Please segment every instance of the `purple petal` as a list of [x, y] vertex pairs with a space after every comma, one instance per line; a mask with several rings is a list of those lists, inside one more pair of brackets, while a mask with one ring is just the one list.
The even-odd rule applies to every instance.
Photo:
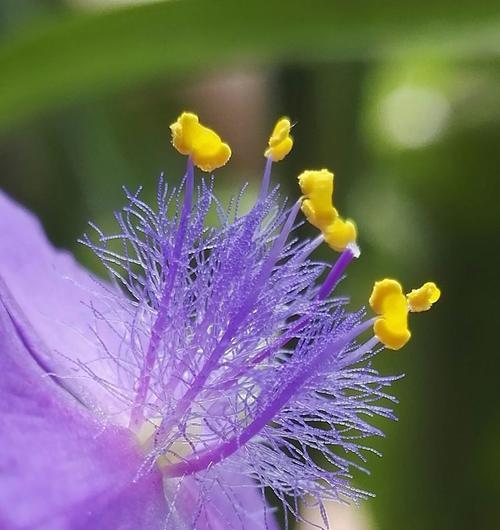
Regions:
[[88, 411], [40, 369], [20, 337], [3, 305], [0, 305], [0, 527], [9, 529], [92, 530], [161, 530], [167, 515], [161, 476], [158, 471], [153, 471], [134, 482], [142, 459], [130, 431], [116, 427], [104, 427], [91, 417]]
[[278, 526], [271, 509], [267, 507], [262, 491], [251, 478], [245, 476], [237, 470], [221, 466], [198, 477], [194, 476], [181, 479], [179, 492], [177, 497], [178, 503], [178, 512], [184, 520], [188, 528], [195, 528], [199, 530], [228, 529], [235, 530], [278, 530]]
[[0, 299], [9, 302], [8, 312], [4, 304], [0, 304], [0, 484], [0, 528], [55, 530], [136, 530], [171, 530], [183, 528], [206, 530], [218, 528], [272, 530], [277, 527], [261, 493], [251, 481], [220, 467], [209, 481], [215, 486], [207, 491], [207, 480], [184, 479], [180, 494], [174, 496], [166, 484], [173, 510], [169, 518], [161, 476], [157, 470], [135, 481], [143, 460], [129, 430], [118, 427], [105, 427], [90, 416], [89, 411], [63, 388], [64, 382], [47, 374], [37, 361], [44, 358], [37, 350], [43, 346], [0, 279]]
[[[89, 274], [82, 269], [68, 252], [54, 249], [46, 237], [39, 222], [34, 216], [0, 192], [0, 273], [15, 303], [19, 307], [45, 347], [38, 349], [39, 361], [47, 370], [65, 377], [67, 385], [85, 401], [94, 404], [98, 403], [109, 411], [114, 410], [109, 395], [89, 378], [85, 380], [79, 379], [78, 364], [92, 363], [92, 370], [108, 382], [114, 382], [115, 374], [108, 363], [96, 361], [102, 355], [97, 336], [112, 348], [119, 339], [105, 323], [95, 318], [96, 311], [103, 313], [109, 312], [108, 303], [111, 294]], [[3, 300], [12, 314], [11, 301]], [[73, 379], [66, 379], [72, 375]]]
[[[103, 397], [89, 379], [81, 389], [78, 379], [63, 377], [52, 378], [50, 372], [62, 377], [76, 368], [68, 358], [84, 362], [93, 361], [100, 353], [92, 329], [96, 324], [90, 304], [95, 307], [110, 297], [108, 292], [78, 266], [69, 254], [54, 249], [47, 240], [37, 220], [29, 213], [0, 193], [0, 343], [2, 347], [0, 361], [0, 527], [60, 530], [105, 530], [197, 528], [203, 530], [222, 528], [275, 529], [275, 524], [260, 492], [249, 479], [236, 479], [233, 474], [219, 469], [214, 489], [207, 495], [205, 482], [192, 479], [184, 481], [180, 494], [169, 502], [176, 507], [168, 517], [161, 476], [157, 470], [135, 482], [142, 459], [129, 431], [118, 427], [104, 427], [91, 417], [83, 403], [100, 407]], [[117, 374], [101, 370], [101, 376], [112, 383]], [[93, 394], [93, 400], [86, 399], [89, 389]], [[107, 335], [106, 342], [117, 340]], [[193, 503], [200, 509], [193, 513]], [[99, 329], [100, 335], [109, 331]]]

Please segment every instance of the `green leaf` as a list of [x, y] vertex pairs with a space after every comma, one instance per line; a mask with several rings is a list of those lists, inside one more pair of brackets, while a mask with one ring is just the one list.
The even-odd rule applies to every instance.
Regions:
[[171, 78], [180, 74], [231, 64], [245, 64], [249, 62], [329, 60], [356, 57], [369, 57], [406, 52], [416, 47], [460, 57], [487, 54], [496, 58], [500, 55], [500, 4], [496, 2], [476, 2], [469, 10], [457, 1], [433, 2], [365, 2], [342, 0], [307, 0], [301, 1], [269, 0], [175, 0], [102, 13], [68, 15], [45, 23], [6, 41], [0, 49], [0, 129], [48, 109], [63, 106], [92, 95], [114, 91], [156, 78]]

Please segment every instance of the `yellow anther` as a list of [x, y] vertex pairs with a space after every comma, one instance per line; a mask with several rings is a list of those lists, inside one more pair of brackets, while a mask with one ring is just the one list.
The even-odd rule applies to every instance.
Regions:
[[395, 280], [389, 279], [385, 279], [375, 283], [369, 302], [372, 309], [381, 317], [376, 319], [374, 326], [374, 332], [378, 339], [387, 347], [394, 350], [398, 350], [406, 344], [410, 338], [411, 334], [408, 328], [408, 304], [400, 283]]
[[211, 171], [226, 164], [231, 155], [231, 150], [228, 144], [224, 143], [218, 134], [201, 124], [197, 115], [189, 112], [183, 112], [175, 122], [170, 127], [172, 134], [172, 143], [177, 150], [182, 154], [191, 156], [193, 163], [203, 171]]
[[333, 207], [332, 200], [334, 185], [333, 186], [334, 174], [325, 169], [320, 170], [309, 170], [305, 171], [298, 177], [299, 185], [304, 196], [302, 204], [302, 210], [309, 222], [319, 229], [323, 230], [337, 219], [338, 215], [337, 210]]
[[343, 251], [350, 243], [354, 243], [356, 239], [357, 233], [355, 225], [352, 221], [342, 219], [333, 205], [332, 199], [334, 187], [334, 174], [325, 169], [320, 170], [311, 170], [305, 171], [298, 177], [299, 185], [304, 196], [302, 204], [302, 210], [309, 222], [322, 231], [325, 240], [330, 247], [337, 251]]
[[357, 232], [355, 224], [350, 220], [344, 220], [338, 216], [337, 219], [323, 230], [323, 235], [326, 242], [331, 248], [339, 252], [344, 251], [350, 243], [354, 243], [356, 240]]
[[380, 317], [375, 320], [374, 331], [378, 339], [387, 347], [394, 350], [398, 350], [407, 343], [411, 336], [408, 326], [408, 312], [423, 311], [428, 309], [440, 298], [440, 291], [433, 282], [427, 282], [420, 288], [412, 291], [409, 295], [405, 296], [400, 283], [392, 279], [385, 279], [375, 283], [369, 302], [371, 307]]
[[290, 135], [291, 123], [289, 119], [284, 117], [277, 122], [269, 139], [268, 146], [264, 154], [266, 158], [270, 158], [275, 162], [283, 160], [290, 152], [293, 146], [293, 139]]
[[410, 311], [415, 312], [419, 312], [429, 310], [435, 302], [439, 300], [441, 292], [434, 282], [426, 282], [418, 289], [412, 290], [407, 296], [408, 303]]

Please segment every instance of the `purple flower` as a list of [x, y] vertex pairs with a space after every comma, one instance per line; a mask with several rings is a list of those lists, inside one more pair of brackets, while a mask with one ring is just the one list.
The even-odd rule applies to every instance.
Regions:
[[[386, 389], [396, 378], [381, 376], [369, 362], [383, 343], [396, 350], [408, 339], [407, 313], [428, 308], [440, 295], [431, 283], [405, 297], [394, 280], [379, 281], [369, 302], [379, 317], [366, 318], [364, 309], [350, 313], [346, 298], [330, 297], [350, 261], [358, 255], [354, 223], [342, 219], [332, 204], [333, 175], [325, 170], [301, 174], [302, 199], [289, 208], [280, 200], [277, 189], [268, 191], [272, 163], [285, 157], [293, 146], [288, 119], [279, 120], [266, 151], [267, 163], [259, 198], [248, 214], [240, 215], [237, 199], [227, 208], [216, 199], [213, 178], [196, 180], [194, 164], [208, 172], [226, 163], [232, 151], [214, 132], [201, 125], [195, 115], [184, 113], [172, 127], [174, 147], [189, 157], [181, 189], [170, 189], [161, 177], [154, 209], [126, 190], [127, 206], [116, 215], [119, 230], [111, 237], [92, 224], [94, 234], [81, 240], [100, 258], [113, 280], [104, 283], [82, 270], [68, 254], [52, 248], [34, 217], [1, 194], [0, 199], [0, 343], [0, 528], [13, 529], [81, 530], [242, 529], [278, 528], [263, 495], [266, 488], [298, 519], [298, 500], [306, 495], [320, 506], [324, 499], [362, 499], [368, 495], [351, 486], [351, 470], [365, 463], [364, 438], [383, 433], [368, 422], [373, 415], [394, 418]], [[294, 232], [301, 206], [309, 221], [322, 231], [313, 241], [299, 241]], [[342, 252], [333, 266], [314, 261], [310, 255], [323, 241]], [[218, 214], [216, 227], [206, 221], [209, 211]], [[360, 339], [375, 323], [375, 335]]]

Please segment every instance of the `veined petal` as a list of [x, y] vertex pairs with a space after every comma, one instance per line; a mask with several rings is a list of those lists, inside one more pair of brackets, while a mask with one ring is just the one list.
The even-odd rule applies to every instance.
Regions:
[[0, 305], [0, 341], [1, 345], [0, 396], [0, 527], [5, 528], [24, 528], [46, 530], [137, 530], [162, 530], [167, 510], [159, 471], [152, 471], [135, 481], [142, 457], [129, 430], [116, 427], [105, 427], [39, 368], [18, 333], [5, 307]]
[[[0, 527], [48, 530], [138, 530], [170, 530], [191, 529], [195, 519], [198, 530], [211, 530], [219, 527], [236, 529], [271, 530], [277, 528], [262, 495], [249, 478], [221, 469], [208, 482], [187, 478], [182, 481], [181, 494], [176, 494], [174, 481], [163, 481], [157, 468], [141, 477], [139, 473], [143, 459], [132, 433], [126, 429], [100, 423], [85, 406], [72, 396], [37, 363], [44, 357], [38, 350], [43, 346], [19, 312], [11, 316], [12, 309], [0, 302], [0, 343], [2, 347], [0, 361], [0, 433]], [[3, 284], [2, 300], [10, 298]], [[207, 492], [207, 482], [217, 486]]]
[[278, 526], [271, 509], [267, 507], [262, 490], [256, 486], [252, 479], [232, 467], [221, 466], [221, 468], [204, 473], [202, 477], [186, 477], [181, 479], [178, 498], [178, 512], [182, 517], [187, 529], [195, 528], [199, 530], [230, 529], [235, 530], [278, 530]]
[[39, 222], [34, 216], [0, 192], [0, 273], [11, 295], [10, 300], [5, 300], [5, 290], [0, 290], [0, 297], [7, 306], [17, 305], [46, 347], [37, 352], [47, 370], [65, 378], [65, 383], [86, 402], [93, 405], [99, 403], [99, 407], [108, 412], [116, 412], [117, 404], [112, 401], [110, 395], [89, 378], [83, 378], [79, 367], [87, 363], [92, 363], [92, 371], [112, 384], [116, 379], [116, 373], [109, 364], [99, 360], [102, 356], [101, 339], [109, 349], [119, 340], [106, 321], [119, 321], [115, 318], [99, 318], [99, 315], [109, 315], [113, 310], [111, 300], [116, 308], [117, 292], [110, 286], [108, 291], [93, 277], [80, 266], [68, 252], [55, 249], [47, 239]]

